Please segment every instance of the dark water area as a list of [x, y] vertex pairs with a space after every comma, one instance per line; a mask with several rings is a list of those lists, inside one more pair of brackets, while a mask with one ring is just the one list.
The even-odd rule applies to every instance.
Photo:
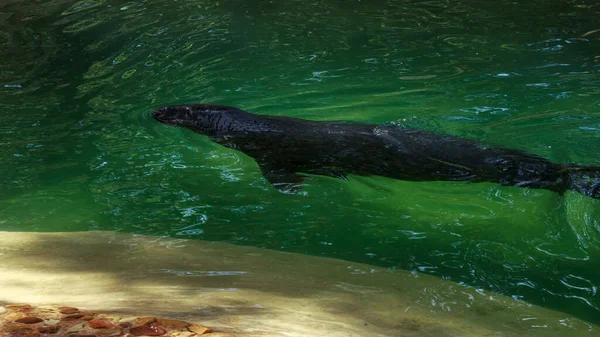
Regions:
[[255, 113], [312, 119], [379, 123], [388, 122], [471, 138], [485, 143], [524, 150], [558, 162], [600, 165], [600, 4], [596, 1], [247, 1], [4, 1], [0, 2], [0, 231], [81, 231], [100, 230], [219, 241], [334, 258], [432, 274], [476, 289], [490, 290], [600, 323], [600, 201], [571, 192], [561, 196], [548, 191], [458, 182], [407, 182], [375, 177], [350, 177], [348, 182], [320, 176], [311, 177], [300, 194], [283, 194], [271, 187], [251, 158], [213, 143], [203, 136], [155, 122], [149, 112], [162, 105], [201, 102], [235, 106]]

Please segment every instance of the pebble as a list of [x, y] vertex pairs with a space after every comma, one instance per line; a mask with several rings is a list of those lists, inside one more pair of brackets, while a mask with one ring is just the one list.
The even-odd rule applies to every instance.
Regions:
[[106, 320], [102, 319], [93, 319], [88, 322], [88, 323], [91, 328], [96, 329], [108, 329], [114, 327], [114, 324], [113, 324]]
[[160, 336], [165, 334], [166, 330], [160, 327], [150, 324], [152, 325], [144, 325], [131, 328], [129, 331], [132, 335], [137, 336]]
[[72, 307], [59, 307], [58, 309], [60, 313], [65, 314], [73, 314], [78, 312], [80, 311], [76, 308]]
[[70, 314], [72, 315], [67, 315], [62, 318], [62, 320], [73, 320], [81, 318], [85, 315], [82, 314]]
[[209, 328], [199, 324], [191, 324], [188, 328], [189, 331], [194, 332], [200, 335], [202, 335], [202, 334], [211, 332], [213, 331]]
[[131, 322], [134, 325], [145, 325], [156, 322], [158, 318], [154, 317], [140, 317], [138, 318], [137, 318]]
[[43, 321], [41, 318], [30, 316], [26, 317], [24, 317], [16, 320], [14, 321], [18, 323], [29, 324], [33, 324], [38, 323]]

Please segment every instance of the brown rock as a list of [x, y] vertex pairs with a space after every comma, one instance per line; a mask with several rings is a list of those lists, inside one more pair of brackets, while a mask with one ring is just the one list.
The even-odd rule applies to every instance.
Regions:
[[158, 318], [154, 317], [139, 317], [132, 321], [131, 322], [134, 326], [141, 325], [145, 325], [156, 322]]
[[59, 312], [63, 314], [73, 314], [78, 312], [80, 311], [76, 308], [72, 307], [58, 307]]
[[90, 321], [94, 319], [94, 317], [89, 315], [85, 315], [81, 317], [81, 320]]
[[207, 333], [212, 332], [212, 329], [209, 328], [199, 324], [191, 324], [188, 328], [188, 330], [197, 334], [201, 335]]
[[98, 337], [94, 334], [69, 334], [71, 335], [67, 335], [70, 337]]
[[38, 328], [38, 332], [40, 333], [47, 334], [53, 334], [57, 333], [60, 328], [60, 326], [58, 325], [52, 325], [50, 326], [43, 326]]
[[89, 326], [94, 329], [104, 329], [113, 328], [115, 325], [107, 320], [99, 318], [95, 319], [93, 319], [88, 322]]
[[188, 323], [183, 321], [175, 320], [164, 319], [161, 319], [157, 320], [156, 325], [167, 329], [184, 330], [191, 324]]
[[44, 321], [40, 318], [32, 316], [27, 316], [29, 317], [24, 317], [16, 320], [14, 321], [18, 323], [29, 324], [33, 324], [38, 323]]
[[82, 318], [85, 315], [77, 313], [79, 314], [73, 314], [64, 316], [62, 319], [63, 320], [73, 320]]
[[134, 327], [130, 329], [129, 330], [130, 333], [135, 336], [160, 336], [165, 334], [166, 330], [153, 324], [149, 324], [147, 325], [143, 325]]
[[211, 333], [205, 334], [206, 337], [235, 337], [232, 335], [227, 333], [217, 332], [213, 332]]
[[32, 328], [24, 324], [19, 324], [9, 323], [2, 327], [2, 331], [1, 332], [16, 334], [21, 334], [30, 333], [34, 332]]

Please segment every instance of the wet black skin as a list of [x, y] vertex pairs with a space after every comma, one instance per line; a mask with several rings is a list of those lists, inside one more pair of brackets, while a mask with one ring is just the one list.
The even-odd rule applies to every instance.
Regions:
[[548, 160], [519, 150], [489, 147], [472, 140], [420, 130], [381, 125], [339, 122], [322, 122], [283, 117], [257, 115], [232, 107], [200, 104], [161, 107], [152, 113], [154, 118], [163, 123], [187, 128], [209, 137], [215, 142], [242, 152], [256, 160], [265, 178], [281, 191], [293, 191], [299, 188], [304, 177], [300, 173], [323, 175], [345, 179], [350, 174], [366, 176], [375, 175], [410, 181], [454, 181], [491, 182], [503, 185], [545, 189], [561, 193], [568, 189], [573, 189], [585, 195], [600, 199], [600, 167], [594, 167], [552, 163]]

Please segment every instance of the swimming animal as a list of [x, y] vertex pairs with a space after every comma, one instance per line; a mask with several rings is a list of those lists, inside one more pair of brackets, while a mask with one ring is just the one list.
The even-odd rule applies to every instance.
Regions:
[[493, 182], [501, 185], [545, 189], [560, 193], [570, 189], [595, 198], [600, 198], [600, 166], [583, 166], [571, 164], [557, 164], [538, 156], [514, 149], [488, 147], [473, 140], [421, 130], [382, 125], [344, 122], [325, 122], [275, 116], [257, 115], [232, 107], [203, 104], [190, 104], [161, 107], [152, 113], [154, 118], [163, 123], [187, 128], [209, 137], [216, 143], [242, 152], [256, 160], [266, 180], [281, 191], [294, 191], [299, 189], [304, 178], [303, 173], [330, 176], [346, 180], [349, 174], [365, 176], [374, 175], [409, 181], [452, 181]]

